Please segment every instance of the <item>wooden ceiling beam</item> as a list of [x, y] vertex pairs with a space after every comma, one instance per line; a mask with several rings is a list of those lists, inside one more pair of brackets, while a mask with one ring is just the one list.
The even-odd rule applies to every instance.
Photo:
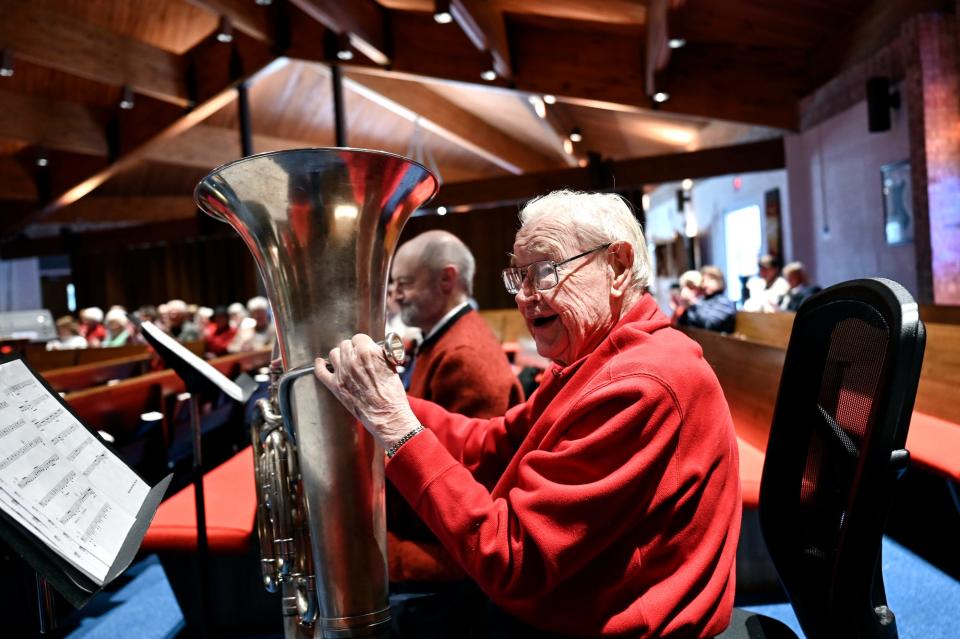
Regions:
[[[0, 201], [7, 200], [14, 200], [35, 203], [38, 195], [34, 176], [30, 174], [19, 160], [12, 156], [0, 156]], [[0, 203], [0, 209], [4, 208]]]
[[31, 3], [15, 0], [0, 0], [0, 41], [3, 47], [12, 49], [15, 55], [41, 65], [115, 86], [130, 85], [138, 92], [185, 107], [190, 99], [183, 60], [177, 55], [134, 39], [71, 17], [68, 12], [51, 10]]
[[514, 174], [556, 166], [557, 162], [540, 154], [468, 111], [443, 98], [442, 94], [415, 82], [399, 81], [372, 74], [363, 74], [352, 72], [346, 76], [348, 88], [388, 108], [395, 104], [414, 117], [419, 117], [421, 126]]
[[336, 32], [349, 35], [351, 45], [376, 64], [385, 66], [391, 62], [391, 56], [387, 45], [386, 28], [386, 13], [374, 0], [351, 0], [347, 2], [340, 0], [288, 0], [295, 6], [310, 17]]
[[[638, 26], [645, 23], [646, 9], [644, 4], [635, 0], [604, 0], [600, 2], [592, 2], [581, 0], [490, 0], [490, 4], [502, 13], [507, 12], [517, 14], [532, 14], [567, 20]], [[389, 9], [407, 11], [433, 12], [435, 5], [434, 0], [380, 0], [380, 4]]]
[[164, 221], [188, 219], [193, 218], [197, 212], [197, 207], [190, 196], [118, 196], [114, 197], [92, 196], [80, 200], [71, 205], [60, 210], [44, 220], [44, 223], [59, 224], [97, 224], [126, 222], [139, 224]]
[[[689, 44], [672, 55], [668, 72], [657, 77], [658, 89], [663, 81], [671, 100], [656, 106], [646, 94], [643, 41], [634, 34], [606, 33], [600, 37], [588, 31], [552, 30], [516, 24], [511, 40], [515, 71], [511, 87], [526, 92], [614, 103], [640, 108], [783, 128], [796, 128], [796, 95], [768, 91], [768, 87], [783, 86], [783, 70], [767, 69], [741, 71], [732, 65], [725, 71], [709, 78], [697, 77], [697, 60], [717, 66], [714, 61], [690, 54], [681, 74], [675, 76], [674, 69], [682, 54], [696, 48]], [[463, 49], [462, 33], [453, 34], [443, 25], [436, 25], [429, 15], [398, 11], [391, 15], [391, 36], [394, 54], [393, 72], [459, 81], [481, 86], [506, 86], [505, 82], [482, 83], [480, 74], [489, 62], [483, 53]], [[557, 51], [576, 50], [578, 56], [561, 56]], [[701, 69], [699, 76], [709, 75]]]
[[49, 100], [0, 90], [0, 138], [22, 141], [55, 149], [85, 154], [107, 156], [108, 148], [104, 124], [107, 115], [77, 103]]
[[269, 43], [274, 43], [275, 29], [271, 22], [272, 17], [268, 13], [271, 8], [258, 5], [250, 0], [186, 0], [192, 4], [207, 10], [217, 15], [229, 18], [234, 27], [257, 39]]
[[554, 190], [565, 188], [580, 190], [624, 190], [651, 184], [731, 174], [781, 169], [785, 167], [784, 147], [782, 137], [771, 140], [711, 149], [625, 160], [609, 161], [581, 168], [573, 168], [449, 184], [445, 184], [430, 205], [432, 209], [442, 205], [454, 210], [465, 210], [512, 203], [542, 195]]
[[513, 76], [513, 67], [503, 15], [494, 8], [485, 0], [450, 0], [450, 11], [455, 21], [478, 50], [489, 52], [492, 58], [493, 70], [502, 78], [509, 81]]
[[62, 181], [64, 175], [71, 176], [72, 184], [51, 189], [49, 200], [43, 203], [34, 214], [21, 217], [13, 226], [7, 226], [0, 235], [8, 236], [80, 199], [118, 173], [134, 165], [143, 159], [151, 147], [181, 134], [204, 120], [234, 99], [236, 85], [269, 67], [270, 63], [280, 64], [265, 44], [241, 32], [236, 32], [230, 44], [218, 42], [215, 33], [197, 45], [186, 54], [192, 73], [196, 106], [186, 111], [165, 107], [156, 101], [138, 100], [135, 109], [117, 112], [113, 128], [115, 140], [110, 157], [106, 163], [81, 164], [77, 163], [51, 164], [51, 174]]
[[[192, 128], [182, 135], [164, 140], [146, 149], [142, 158], [147, 161], [206, 169], [211, 169], [242, 157], [239, 134], [236, 130], [201, 124]], [[271, 136], [255, 134], [253, 138], [253, 148], [255, 153], [259, 153], [284, 149], [308, 147], [316, 145], [309, 141], [295, 140]]]

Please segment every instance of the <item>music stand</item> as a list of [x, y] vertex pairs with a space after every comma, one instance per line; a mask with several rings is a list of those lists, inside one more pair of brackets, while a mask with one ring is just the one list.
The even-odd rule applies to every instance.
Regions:
[[[194, 486], [197, 527], [197, 546], [199, 577], [199, 602], [201, 626], [198, 630], [201, 637], [207, 637], [205, 604], [208, 596], [209, 579], [208, 562], [208, 542], [205, 515], [205, 504], [203, 482], [202, 443], [199, 397], [205, 393], [220, 391], [239, 403], [245, 403], [257, 388], [248, 375], [241, 375], [240, 384], [231, 380], [207, 362], [192, 352], [150, 321], [139, 322], [140, 332], [168, 367], [172, 369], [184, 383], [187, 392], [177, 398], [188, 402], [193, 448], [192, 481]], [[130, 321], [138, 323], [132, 316]]]

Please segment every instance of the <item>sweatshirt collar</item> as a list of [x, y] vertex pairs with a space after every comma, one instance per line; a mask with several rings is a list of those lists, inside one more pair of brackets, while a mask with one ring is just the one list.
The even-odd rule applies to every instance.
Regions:
[[597, 346], [594, 350], [565, 367], [554, 363], [550, 370], [555, 377], [566, 378], [572, 375], [582, 366], [584, 362], [602, 352], [609, 350], [612, 343], [626, 330], [639, 330], [645, 333], [650, 333], [670, 326], [670, 320], [660, 309], [653, 297], [649, 293], [644, 293], [638, 302], [625, 313], [621, 317], [608, 334]]

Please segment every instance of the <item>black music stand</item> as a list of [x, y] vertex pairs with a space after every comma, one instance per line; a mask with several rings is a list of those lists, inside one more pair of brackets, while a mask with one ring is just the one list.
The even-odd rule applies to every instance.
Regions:
[[198, 630], [201, 637], [207, 637], [205, 604], [209, 594], [208, 541], [205, 514], [205, 504], [203, 483], [202, 438], [199, 396], [213, 392], [221, 391], [236, 402], [245, 403], [258, 388], [248, 375], [241, 375], [237, 382], [232, 381], [207, 362], [190, 351], [171, 336], [149, 321], [139, 322], [140, 332], [168, 367], [172, 369], [184, 383], [187, 391], [181, 398], [188, 402], [193, 448], [192, 481], [194, 486], [197, 526], [197, 545], [199, 580], [199, 603], [201, 626]]

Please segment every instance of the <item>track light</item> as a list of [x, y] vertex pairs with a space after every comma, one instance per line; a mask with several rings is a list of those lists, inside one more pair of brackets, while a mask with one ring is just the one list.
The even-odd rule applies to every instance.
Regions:
[[658, 104], [663, 103], [669, 100], [670, 96], [668, 93], [660, 91], [655, 93], [651, 96], [653, 101]]
[[228, 43], [232, 42], [234, 38], [233, 31], [233, 26], [231, 20], [226, 16], [221, 16], [218, 27], [216, 37], [219, 42], [224, 43]]
[[671, 49], [677, 49], [681, 48], [686, 45], [686, 40], [683, 38], [672, 38], [668, 40], [668, 47]]
[[337, 46], [336, 57], [342, 61], [349, 61], [354, 58], [354, 54], [350, 46], [349, 36], [344, 33], [337, 36]]
[[496, 72], [492, 69], [487, 69], [480, 74], [482, 79], [489, 82], [494, 81], [497, 77]]
[[124, 84], [122, 90], [122, 95], [119, 103], [119, 107], [124, 110], [132, 110], [135, 105], [135, 97], [132, 89], [128, 84]]
[[544, 100], [537, 96], [529, 96], [528, 99], [536, 114], [540, 119], [545, 119], [547, 114], [546, 111], [546, 105]]
[[551, 94], [546, 94], [543, 96], [543, 100], [546, 104], [551, 105], [555, 104], [557, 100], [555, 96]]
[[570, 140], [575, 143], [581, 142], [583, 138], [582, 134], [579, 128], [574, 128], [571, 132], [569, 136]]
[[0, 77], [12, 77], [14, 74], [14, 61], [13, 50], [6, 48], [0, 52]]
[[453, 18], [450, 9], [448, 0], [436, 0], [433, 17], [438, 24], [448, 24], [452, 22]]

